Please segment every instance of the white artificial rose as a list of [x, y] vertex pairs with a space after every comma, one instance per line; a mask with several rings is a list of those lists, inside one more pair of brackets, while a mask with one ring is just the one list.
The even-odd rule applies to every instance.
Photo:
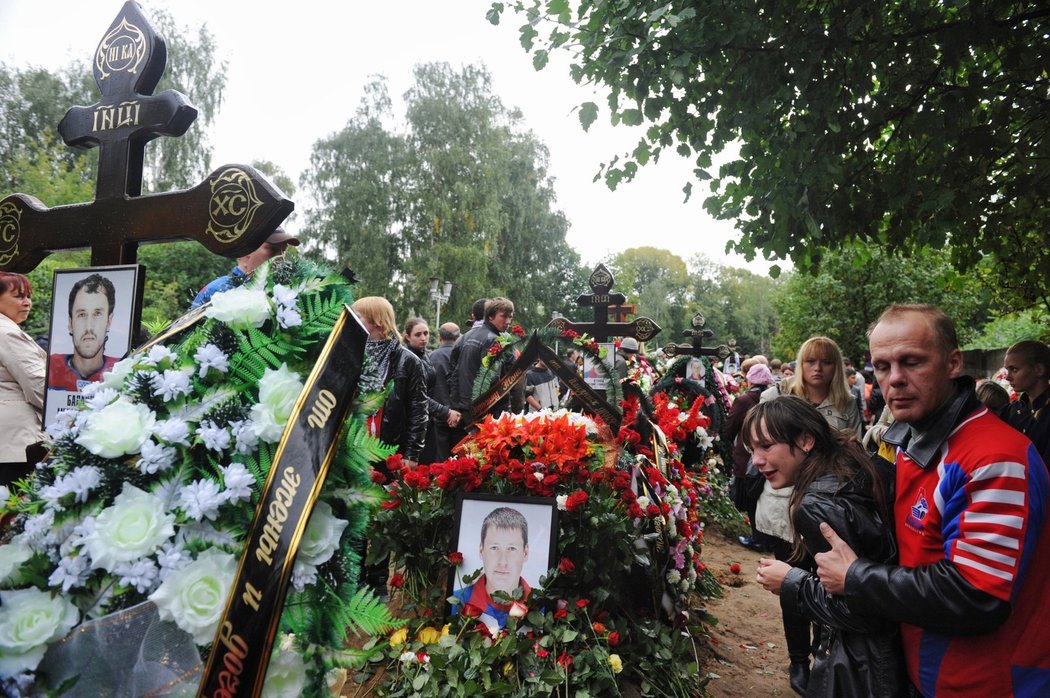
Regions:
[[288, 369], [287, 365], [283, 363], [277, 370], [267, 368], [259, 382], [259, 403], [252, 407], [251, 418], [255, 432], [261, 439], [271, 442], [279, 440], [294, 406], [304, 386], [298, 374]]
[[103, 374], [101, 381], [102, 387], [116, 389], [118, 390], [122, 388], [125, 380], [133, 371], [138, 357], [130, 356], [117, 362], [111, 369]]
[[210, 307], [204, 312], [206, 316], [219, 320], [234, 329], [246, 329], [250, 327], [260, 328], [271, 316], [271, 308], [269, 298], [264, 290], [241, 286], [212, 295]]
[[174, 515], [167, 513], [163, 501], [156, 496], [125, 483], [121, 492], [110, 507], [103, 509], [96, 518], [93, 530], [84, 538], [84, 546], [92, 560], [92, 568], [102, 568], [112, 573], [119, 563], [134, 561], [144, 556], [152, 554], [174, 535]]
[[292, 636], [286, 634], [279, 645], [274, 648], [269, 665], [261, 694], [262, 698], [298, 698], [302, 695], [306, 680], [306, 667], [299, 653], [291, 640]]
[[168, 573], [160, 587], [150, 595], [149, 599], [157, 605], [159, 618], [173, 622], [192, 636], [198, 645], [204, 645], [212, 641], [236, 575], [237, 558], [216, 548], [209, 548], [200, 554], [196, 560], [183, 568]]
[[4, 545], [0, 546], [0, 584], [5, 584], [14, 579], [16, 584], [18, 579], [16, 573], [21, 565], [32, 557], [33, 553], [32, 549], [17, 538]]
[[47, 643], [63, 638], [75, 626], [79, 619], [78, 611], [67, 597], [44, 592], [34, 588], [0, 592], [0, 676], [14, 676], [23, 672], [35, 670], [45, 653]]
[[330, 505], [323, 501], [318, 501], [315, 506], [310, 519], [300, 543], [300, 547], [296, 560], [311, 565], [319, 565], [328, 561], [332, 556], [338, 547], [341, 535], [349, 522], [335, 517]]
[[151, 431], [155, 422], [155, 414], [145, 405], [133, 403], [122, 397], [97, 412], [90, 414], [75, 441], [95, 455], [105, 458], [115, 458], [132, 453], [138, 453]]

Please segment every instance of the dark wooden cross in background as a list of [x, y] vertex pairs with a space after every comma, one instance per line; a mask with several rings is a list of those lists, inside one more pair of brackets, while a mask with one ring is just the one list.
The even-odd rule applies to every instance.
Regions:
[[0, 201], [0, 270], [28, 273], [55, 250], [90, 247], [92, 266], [134, 263], [139, 242], [184, 239], [196, 240], [215, 253], [228, 257], [238, 257], [257, 249], [294, 208], [294, 204], [252, 167], [224, 164], [193, 189], [141, 196], [145, 143], [160, 136], [182, 136], [197, 117], [197, 110], [177, 91], [152, 94], [166, 67], [167, 51], [163, 38], [155, 32], [137, 4], [130, 0], [125, 3], [98, 46], [93, 61], [93, 74], [102, 96], [95, 105], [69, 108], [58, 129], [67, 144], [80, 149], [100, 147], [95, 201], [49, 208], [30, 195], [13, 194]]
[[588, 334], [598, 342], [606, 342], [610, 336], [634, 337], [640, 341], [647, 341], [660, 332], [662, 328], [648, 317], [638, 317], [631, 322], [609, 322], [610, 306], [623, 306], [627, 298], [622, 293], [610, 293], [614, 282], [613, 276], [604, 264], [597, 264], [588, 281], [593, 293], [580, 295], [577, 299], [577, 303], [584, 306], [592, 306], [594, 310], [594, 322], [574, 322], [562, 317], [554, 318], [547, 327], [555, 327], [561, 331], [569, 329]]
[[708, 348], [703, 346], [703, 340], [714, 336], [714, 332], [706, 327], [706, 320], [702, 314], [697, 312], [691, 320], [691, 329], [683, 330], [683, 336], [692, 339], [691, 344], [668, 344], [662, 348], [665, 355], [671, 357], [682, 355], [717, 357], [722, 360], [729, 356], [731, 352], [730, 348], [724, 345]]

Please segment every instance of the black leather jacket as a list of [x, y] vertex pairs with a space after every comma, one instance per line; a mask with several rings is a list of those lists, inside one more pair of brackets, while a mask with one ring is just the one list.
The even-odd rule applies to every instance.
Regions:
[[[480, 416], [471, 414], [470, 406], [473, 400], [473, 388], [475, 380], [481, 368], [482, 359], [492, 346], [499, 334], [495, 326], [486, 320], [483, 324], [470, 330], [457, 341], [452, 350], [448, 380], [450, 406], [463, 413], [464, 420], [463, 427]], [[509, 400], [504, 400], [492, 409], [497, 414], [502, 411], [504, 401], [509, 405]]]
[[[820, 624], [820, 644], [816, 652], [806, 697], [867, 696], [890, 698], [908, 695], [908, 682], [897, 622], [851, 608], [843, 597], [828, 594], [815, 574], [799, 568], [792, 568], [782, 583], [780, 600], [783, 607]], [[793, 522], [811, 556], [830, 549], [819, 529], [820, 522], [827, 522], [857, 554], [884, 563], [896, 563], [897, 550], [891, 525], [883, 519], [871, 494], [873, 485], [867, 473], [862, 470], [846, 483], [831, 474], [814, 480], [803, 495]]]
[[428, 406], [424, 370], [421, 360], [406, 347], [399, 345], [391, 355], [386, 380], [394, 382], [393, 390], [384, 403], [379, 438], [386, 443], [398, 446], [400, 455], [407, 460], [418, 461], [423, 450], [428, 420]]

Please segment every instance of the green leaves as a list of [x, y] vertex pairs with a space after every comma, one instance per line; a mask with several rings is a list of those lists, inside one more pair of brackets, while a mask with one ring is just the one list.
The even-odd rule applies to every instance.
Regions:
[[595, 103], [590, 101], [580, 105], [579, 116], [579, 120], [582, 127], [586, 132], [596, 119], [598, 114], [598, 108]]

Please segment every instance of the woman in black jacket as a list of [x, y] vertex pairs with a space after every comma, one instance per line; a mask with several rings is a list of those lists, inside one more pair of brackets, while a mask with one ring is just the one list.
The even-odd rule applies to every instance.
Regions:
[[460, 413], [435, 399], [437, 392], [437, 372], [431, 364], [426, 352], [426, 348], [430, 334], [428, 324], [423, 318], [416, 317], [410, 319], [405, 323], [403, 337], [407, 349], [419, 358], [423, 369], [429, 418], [426, 433], [425, 442], [419, 462], [426, 464], [432, 463], [438, 460], [438, 423], [444, 423], [451, 427], [456, 426], [460, 418]]
[[[823, 415], [804, 399], [786, 395], [759, 404], [746, 416], [742, 430], [744, 443], [751, 451], [754, 464], [775, 489], [795, 485], [788, 509], [794, 532], [794, 559], [801, 558], [805, 551], [811, 555], [831, 549], [818, 528], [825, 521], [863, 557], [885, 563], [895, 563], [897, 552], [888, 506], [890, 499], [882, 477], [853, 434], [831, 428]], [[783, 562], [762, 558], [758, 567], [757, 582], [779, 596], [782, 607], [821, 625], [820, 640], [805, 695], [809, 697], [866, 696], [890, 698], [909, 694], [897, 623], [879, 617], [860, 615], [850, 610], [844, 599], [827, 593], [814, 573]]]
[[393, 381], [393, 389], [382, 406], [369, 420], [369, 430], [387, 444], [396, 445], [406, 465], [413, 466], [419, 461], [423, 450], [428, 420], [428, 407], [424, 371], [421, 360], [399, 342], [393, 306], [386, 299], [372, 296], [360, 298], [351, 306], [369, 332], [364, 362], [358, 388], [361, 394], [382, 390], [388, 382]]

